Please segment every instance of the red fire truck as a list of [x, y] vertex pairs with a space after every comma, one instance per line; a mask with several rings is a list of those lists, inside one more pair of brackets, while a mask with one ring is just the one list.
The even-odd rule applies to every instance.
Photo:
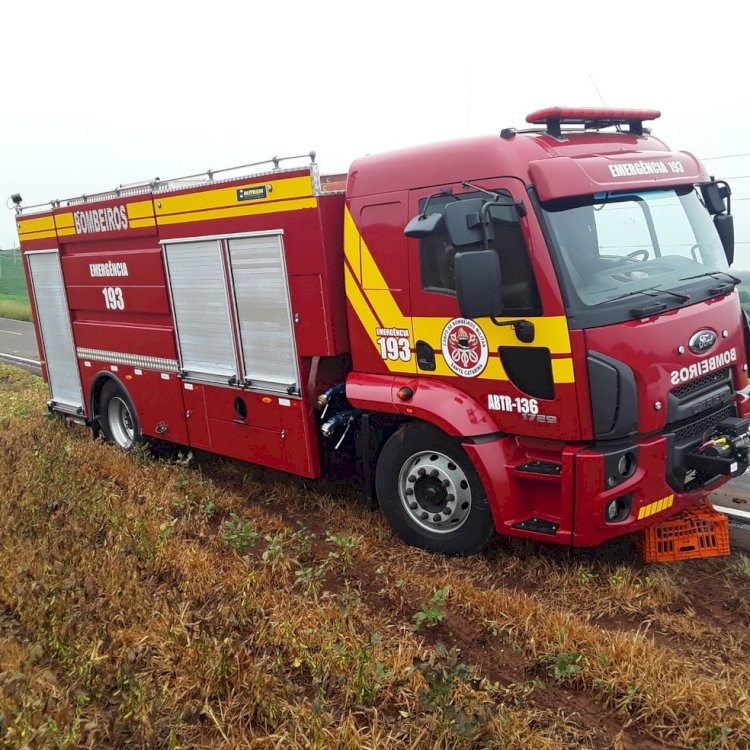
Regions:
[[729, 190], [687, 152], [672, 152], [644, 126], [658, 111], [549, 108], [528, 116], [530, 128], [360, 158], [345, 175], [321, 176], [316, 163], [286, 167], [281, 160], [130, 187], [16, 210], [51, 409], [90, 426], [124, 449], [152, 439], [208, 451], [312, 478], [332, 474], [357, 479], [406, 543], [448, 553], [477, 552], [495, 532], [542, 541], [589, 546], [638, 530], [701, 502], [708, 492], [747, 469], [748, 403], [743, 320], [732, 274], [733, 233]]

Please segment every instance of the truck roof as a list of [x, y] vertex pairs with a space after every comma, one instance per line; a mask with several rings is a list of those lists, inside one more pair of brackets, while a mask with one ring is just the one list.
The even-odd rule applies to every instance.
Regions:
[[[346, 192], [349, 198], [409, 189], [430, 187], [498, 177], [516, 177], [528, 184], [551, 181], [545, 176], [552, 170], [552, 162], [558, 175], [544, 197], [590, 193], [599, 190], [615, 190], [633, 186], [633, 182], [643, 183], [669, 179], [671, 184], [706, 182], [709, 178], [700, 162], [688, 152], [671, 153], [663, 141], [648, 134], [640, 136], [624, 132], [563, 131], [562, 138], [557, 138], [543, 130], [503, 131], [503, 135], [489, 135], [419, 146], [356, 159], [351, 166]], [[659, 163], [672, 161], [679, 162], [682, 172], [670, 172], [614, 176], [608, 169], [608, 164], [629, 163], [643, 160]], [[605, 179], [609, 173], [615, 182]], [[630, 181], [623, 177], [636, 177]]]

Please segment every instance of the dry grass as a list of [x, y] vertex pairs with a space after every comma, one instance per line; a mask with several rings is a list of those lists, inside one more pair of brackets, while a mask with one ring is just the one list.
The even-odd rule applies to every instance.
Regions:
[[[143, 455], [126, 456], [43, 414], [44, 390], [37, 379], [0, 366], [0, 550], [0, 747], [315, 748], [743, 748], [750, 736], [750, 669], [744, 632], [728, 640], [718, 623], [724, 612], [691, 611], [690, 577], [707, 577], [745, 595], [750, 585], [735, 562], [656, 568], [510, 544], [471, 559], [446, 559], [401, 546], [378, 517], [353, 498], [335, 499], [310, 483], [279, 481], [239, 464], [156, 463]], [[417, 630], [414, 617], [439, 589], [446, 589], [445, 606]], [[710, 654], [700, 643], [718, 644]]]

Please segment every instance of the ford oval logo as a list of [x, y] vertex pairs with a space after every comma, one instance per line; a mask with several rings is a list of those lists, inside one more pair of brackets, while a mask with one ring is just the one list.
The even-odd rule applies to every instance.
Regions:
[[693, 334], [689, 341], [689, 347], [691, 351], [697, 354], [701, 354], [713, 347], [717, 340], [717, 336], [713, 331], [706, 329], [702, 329]]

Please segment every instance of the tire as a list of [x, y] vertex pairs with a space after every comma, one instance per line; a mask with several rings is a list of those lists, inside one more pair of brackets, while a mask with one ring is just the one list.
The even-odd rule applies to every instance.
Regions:
[[113, 380], [109, 380], [102, 389], [101, 395], [98, 421], [106, 440], [126, 451], [130, 451], [136, 446], [144, 442], [137, 413], [131, 399], [123, 387]]
[[399, 537], [409, 545], [449, 555], [469, 555], [480, 551], [495, 533], [494, 523], [484, 487], [471, 461], [457, 440], [428, 424], [415, 422], [402, 427], [388, 439], [379, 456], [376, 468], [376, 488], [379, 504], [388, 522]]

